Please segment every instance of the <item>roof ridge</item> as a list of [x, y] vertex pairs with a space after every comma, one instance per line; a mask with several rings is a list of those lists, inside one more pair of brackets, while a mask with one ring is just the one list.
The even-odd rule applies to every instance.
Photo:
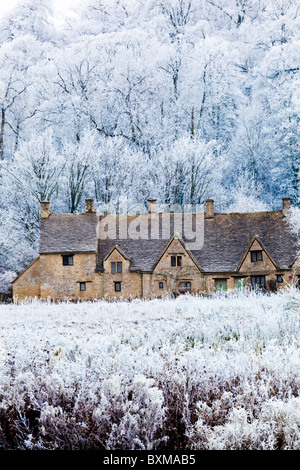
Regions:
[[255, 215], [270, 214], [279, 213], [277, 214], [281, 214], [284, 212], [280, 209], [276, 210], [265, 211], [247, 212], [215, 212], [214, 216], [219, 215], [245, 215], [250, 216]]

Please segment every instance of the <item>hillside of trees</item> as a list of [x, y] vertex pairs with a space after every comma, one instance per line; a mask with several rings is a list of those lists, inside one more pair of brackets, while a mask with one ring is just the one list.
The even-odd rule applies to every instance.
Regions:
[[49, 199], [52, 212], [81, 212], [86, 197], [95, 198], [96, 205], [104, 202], [117, 206], [120, 197], [126, 196], [129, 204], [144, 203], [149, 196], [154, 197], [162, 204], [203, 204], [206, 198], [214, 198], [217, 211], [248, 211], [281, 208], [281, 198], [290, 196], [294, 205], [299, 204], [299, 197], [300, 13], [299, 0], [143, 0], [86, 0], [62, 23], [56, 23], [50, 0], [25, 0], [0, 20], [0, 277], [21, 271], [36, 256], [38, 248], [40, 201]]

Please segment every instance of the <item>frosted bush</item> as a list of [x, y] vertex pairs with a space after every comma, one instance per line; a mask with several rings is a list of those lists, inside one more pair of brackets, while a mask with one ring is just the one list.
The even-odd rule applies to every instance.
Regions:
[[220, 450], [224, 450], [228, 449], [233, 450], [256, 449], [260, 448], [259, 436], [258, 438], [255, 422], [249, 423], [247, 413], [245, 409], [239, 409], [233, 408], [229, 415], [227, 422], [222, 426], [216, 426], [210, 434], [207, 440], [208, 449]]
[[[156, 443], [156, 432], [162, 430], [162, 425], [164, 412], [163, 405], [163, 395], [161, 390], [154, 386], [154, 380], [140, 375], [134, 378], [133, 382], [122, 394], [123, 398], [119, 412], [120, 416], [118, 422], [113, 424], [106, 445], [107, 449], [123, 449], [134, 448], [151, 450]], [[98, 407], [95, 413], [95, 417], [99, 420], [103, 419], [103, 415], [107, 414], [107, 408], [102, 408], [101, 413]], [[112, 402], [112, 409], [114, 405]]]
[[200, 441], [205, 442], [205, 448], [212, 450], [243, 450], [247, 449], [272, 450], [291, 450], [300, 448], [300, 399], [294, 397], [286, 402], [276, 399], [272, 399], [267, 401], [258, 417], [254, 418], [243, 408], [233, 408], [230, 413], [223, 426], [219, 425], [211, 428], [204, 424], [204, 420], [200, 419], [197, 423], [191, 436], [193, 438], [195, 449], [197, 446], [196, 435]]
[[300, 449], [300, 397], [293, 397], [286, 401], [275, 399], [270, 400], [266, 403], [262, 413], [262, 422], [267, 424], [269, 428], [268, 435], [273, 437], [273, 445], [275, 449], [282, 449], [287, 450]]

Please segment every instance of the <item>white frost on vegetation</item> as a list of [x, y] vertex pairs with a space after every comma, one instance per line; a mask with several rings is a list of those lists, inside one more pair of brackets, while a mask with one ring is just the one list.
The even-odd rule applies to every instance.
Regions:
[[37, 301], [18, 305], [0, 305], [0, 427], [0, 446], [11, 449], [14, 445], [3, 430], [4, 417], [14, 422], [19, 448], [42, 449], [66, 448], [139, 449], [183, 448], [190, 449], [300, 449], [300, 362], [299, 358], [300, 292], [292, 289], [277, 294], [265, 295], [255, 293], [210, 297], [182, 296], [176, 299], [136, 300], [130, 302], [42, 303]]

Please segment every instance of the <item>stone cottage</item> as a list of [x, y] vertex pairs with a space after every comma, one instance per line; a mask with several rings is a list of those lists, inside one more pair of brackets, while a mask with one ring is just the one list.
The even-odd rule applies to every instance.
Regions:
[[[281, 210], [250, 213], [215, 213], [213, 199], [206, 200], [205, 214], [189, 214], [195, 234], [198, 225], [202, 227], [202, 243], [197, 245], [189, 243], [184, 231], [177, 230], [183, 217], [181, 213], [161, 213], [156, 207], [156, 200], [148, 200], [148, 213], [105, 216], [96, 213], [93, 199], [86, 199], [84, 213], [74, 214], [51, 214], [48, 202], [41, 202], [41, 212], [39, 257], [13, 281], [13, 298], [15, 302], [34, 297], [61, 301], [68, 300], [118, 299], [163, 297], [169, 294], [182, 294], [189, 292], [196, 294], [245, 288], [258, 288], [272, 290], [298, 280], [300, 265], [296, 257], [296, 237], [291, 233], [287, 217], [290, 206], [290, 198], [284, 198]], [[105, 237], [104, 223], [115, 225]], [[156, 237], [148, 236], [156, 226]]]

